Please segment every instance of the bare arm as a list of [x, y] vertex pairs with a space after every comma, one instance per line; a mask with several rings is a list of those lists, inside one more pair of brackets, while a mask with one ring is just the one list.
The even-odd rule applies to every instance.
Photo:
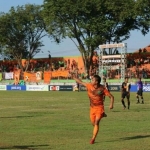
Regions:
[[81, 80], [77, 78], [73, 75], [73, 79], [78, 83], [84, 85], [82, 86], [86, 86], [86, 83]]
[[112, 109], [113, 109], [114, 100], [114, 96], [110, 93], [108, 96], [110, 99], [110, 104], [109, 108]]

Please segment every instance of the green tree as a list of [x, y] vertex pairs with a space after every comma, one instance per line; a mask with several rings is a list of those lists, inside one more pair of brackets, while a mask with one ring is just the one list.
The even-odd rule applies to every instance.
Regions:
[[47, 27], [52, 27], [47, 31], [51, 34], [55, 35], [55, 39], [60, 40], [63, 38], [69, 37], [75, 44], [79, 50], [82, 56], [87, 71], [87, 73], [92, 63], [92, 59], [94, 50], [101, 44], [109, 43], [114, 42], [121, 42], [124, 40], [128, 39], [130, 35], [130, 31], [137, 28], [136, 23], [136, 15], [134, 15], [134, 10], [135, 0], [127, 0], [129, 1], [121, 0], [83, 0], [44, 0], [43, 9], [44, 7], [44, 17]]
[[[30, 59], [34, 57], [37, 53], [39, 53], [41, 49], [40, 49], [43, 45], [41, 39], [45, 36], [46, 36], [44, 20], [43, 19], [41, 11], [41, 6], [37, 5], [32, 5], [28, 4], [24, 6], [19, 6], [15, 8], [13, 7], [10, 9], [8, 13], [1, 13], [0, 16], [0, 37], [1, 53], [2, 53], [6, 56], [14, 59], [17, 60], [17, 61], [19, 65], [22, 70], [27, 70], [28, 68], [29, 63]], [[22, 59], [27, 59], [27, 62], [25, 68], [23, 68], [22, 63]]]
[[137, 25], [139, 30], [141, 30], [142, 34], [145, 35], [149, 32], [150, 26], [150, 1], [148, 0], [136, 0], [135, 9], [135, 13], [137, 17]]

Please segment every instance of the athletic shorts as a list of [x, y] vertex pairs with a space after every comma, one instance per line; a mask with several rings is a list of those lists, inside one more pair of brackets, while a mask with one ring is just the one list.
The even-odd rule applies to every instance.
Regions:
[[104, 106], [103, 105], [101, 106], [96, 106], [90, 107], [90, 119], [93, 124], [95, 121], [96, 120], [101, 120], [99, 119], [103, 118], [104, 112]]
[[143, 95], [143, 91], [144, 90], [140, 89], [137, 91], [137, 95], [142, 96]]
[[122, 95], [123, 100], [126, 96], [127, 99], [131, 97], [130, 96], [129, 92], [123, 92]]

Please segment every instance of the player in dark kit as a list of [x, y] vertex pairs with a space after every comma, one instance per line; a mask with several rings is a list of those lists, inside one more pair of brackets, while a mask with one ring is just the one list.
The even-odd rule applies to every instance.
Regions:
[[140, 103], [139, 98], [140, 95], [142, 102], [142, 104], [144, 104], [143, 91], [143, 81], [142, 83], [141, 78], [139, 78], [139, 81], [137, 83], [137, 92], [136, 96], [137, 100], [137, 104]]
[[130, 91], [131, 85], [132, 84], [128, 83], [128, 77], [126, 77], [124, 83], [123, 81], [122, 86], [121, 93], [122, 91], [121, 95], [122, 93], [121, 97], [122, 95], [121, 100], [124, 110], [126, 107], [124, 100], [126, 96], [128, 104], [128, 110], [130, 107]]

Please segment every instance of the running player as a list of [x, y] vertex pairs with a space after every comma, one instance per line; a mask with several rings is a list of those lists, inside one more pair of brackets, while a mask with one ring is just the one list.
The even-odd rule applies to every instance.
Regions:
[[80, 79], [76, 78], [73, 75], [73, 79], [77, 82], [81, 84], [87, 88], [88, 95], [90, 102], [90, 119], [93, 126], [94, 126], [93, 131], [93, 135], [90, 141], [90, 144], [94, 144], [95, 140], [99, 130], [99, 126], [100, 120], [104, 117], [104, 108], [103, 97], [104, 95], [109, 97], [110, 99], [110, 104], [109, 108], [112, 109], [113, 109], [114, 100], [114, 96], [102, 85], [100, 84], [101, 80], [101, 77], [97, 75], [94, 75], [92, 79], [91, 83], [86, 83], [81, 81]]

